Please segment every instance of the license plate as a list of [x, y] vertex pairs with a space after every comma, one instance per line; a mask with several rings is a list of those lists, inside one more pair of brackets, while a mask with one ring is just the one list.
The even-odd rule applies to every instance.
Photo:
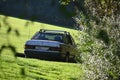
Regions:
[[48, 50], [50, 48], [46, 47], [41, 47], [37, 46], [36, 49], [43, 50]]

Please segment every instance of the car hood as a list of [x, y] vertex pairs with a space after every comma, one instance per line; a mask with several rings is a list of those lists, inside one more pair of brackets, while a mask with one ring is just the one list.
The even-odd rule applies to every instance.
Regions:
[[65, 44], [60, 42], [55, 41], [45, 40], [28, 40], [25, 45], [31, 45], [42, 46], [46, 46], [59, 47], [61, 43], [62, 44]]

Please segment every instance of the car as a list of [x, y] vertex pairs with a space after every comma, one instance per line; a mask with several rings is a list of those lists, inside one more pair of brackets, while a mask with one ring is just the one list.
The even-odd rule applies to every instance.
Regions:
[[71, 58], [74, 58], [74, 60], [77, 54], [77, 51], [74, 40], [73, 39], [69, 32], [60, 30], [50, 30], [40, 29], [31, 39], [31, 40], [26, 41], [25, 46], [24, 52], [26, 57], [30, 57], [34, 58], [35, 56], [35, 58], [46, 59], [59, 60], [68, 61], [66, 62], [70, 61]]

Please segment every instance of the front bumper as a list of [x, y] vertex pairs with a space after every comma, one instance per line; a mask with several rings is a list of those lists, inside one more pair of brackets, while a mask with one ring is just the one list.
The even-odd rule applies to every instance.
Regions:
[[47, 52], [37, 51], [33, 51], [25, 50], [24, 52], [26, 57], [35, 58], [43, 59], [52, 60], [61, 60], [62, 58], [62, 57], [60, 52]]

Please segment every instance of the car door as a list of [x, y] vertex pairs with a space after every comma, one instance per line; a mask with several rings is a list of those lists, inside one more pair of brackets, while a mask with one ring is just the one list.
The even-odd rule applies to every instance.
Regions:
[[76, 55], [77, 51], [76, 52], [76, 48], [73, 38], [69, 35], [64, 35], [63, 40], [64, 38], [64, 43], [66, 43], [61, 45], [62, 49], [63, 56], [65, 56], [68, 52], [70, 56], [72, 56]]

